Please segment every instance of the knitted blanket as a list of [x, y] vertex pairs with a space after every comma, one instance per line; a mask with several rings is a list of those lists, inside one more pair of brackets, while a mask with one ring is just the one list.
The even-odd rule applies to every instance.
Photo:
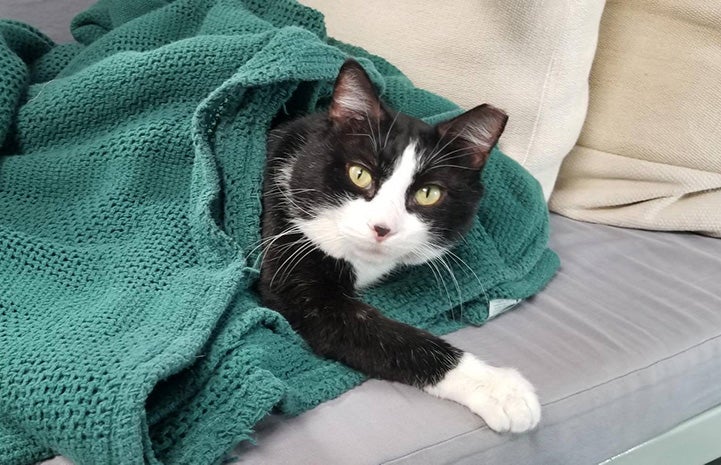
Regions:
[[[394, 66], [363, 51], [328, 39], [321, 14], [288, 0], [102, 0], [73, 20], [72, 31], [78, 43], [57, 45], [31, 27], [12, 21], [0, 21], [0, 436], [0, 464], [27, 464], [60, 453], [78, 464], [216, 464], [235, 443], [250, 439], [254, 424], [272, 410], [296, 415], [359, 384], [364, 377], [340, 364], [314, 356], [281, 316], [261, 306], [252, 287], [258, 275], [254, 246], [259, 242], [260, 188], [267, 130], [275, 121], [322, 108], [328, 101], [333, 80], [346, 55], [354, 55], [364, 64], [390, 106], [432, 122], [459, 112], [449, 101], [415, 88]], [[490, 301], [523, 299], [542, 288], [558, 267], [557, 257], [547, 248], [547, 213], [539, 185], [520, 166], [495, 151], [483, 175], [488, 188], [473, 230], [449, 262], [457, 280], [437, 281], [428, 267], [417, 267], [368, 292], [364, 298], [395, 318], [441, 333], [486, 320]]]

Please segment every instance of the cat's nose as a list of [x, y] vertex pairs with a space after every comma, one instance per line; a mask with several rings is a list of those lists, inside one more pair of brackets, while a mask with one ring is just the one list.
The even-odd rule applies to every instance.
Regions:
[[391, 229], [385, 225], [380, 224], [372, 225], [372, 229], [374, 230], [376, 240], [380, 242], [381, 241], [385, 240], [391, 233]]

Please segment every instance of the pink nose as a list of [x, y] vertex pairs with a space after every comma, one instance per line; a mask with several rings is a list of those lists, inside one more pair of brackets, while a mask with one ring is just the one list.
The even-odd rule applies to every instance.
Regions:
[[384, 240], [390, 235], [391, 235], [391, 229], [384, 225], [373, 225], [372, 227], [375, 233], [375, 237], [378, 242], [380, 242]]

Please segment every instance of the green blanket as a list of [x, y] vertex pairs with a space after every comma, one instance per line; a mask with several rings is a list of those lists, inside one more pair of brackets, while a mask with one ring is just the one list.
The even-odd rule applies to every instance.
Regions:
[[[257, 255], [249, 253], [259, 239], [260, 188], [266, 132], [274, 120], [311, 112], [327, 104], [332, 81], [346, 55], [358, 56], [391, 106], [432, 122], [458, 113], [454, 104], [414, 87], [396, 68], [379, 58], [326, 37], [322, 15], [288, 0], [103, 0], [75, 18], [71, 28], [78, 43], [58, 46], [29, 26], [11, 21], [0, 21], [0, 460], [3, 465], [27, 464], [59, 453], [79, 464], [216, 464], [236, 442], [250, 439], [254, 424], [274, 409], [293, 416], [358, 385], [364, 377], [342, 365], [315, 357], [278, 314], [260, 306], [252, 286], [257, 277]], [[547, 248], [548, 218], [538, 183], [516, 164], [496, 150], [483, 175], [488, 188], [473, 231], [455, 252], [472, 270], [449, 258], [458, 285], [447, 275], [439, 283], [427, 266], [416, 268], [367, 293], [365, 299], [400, 320], [441, 333], [486, 321], [490, 300], [527, 298], [545, 285], [558, 267], [557, 257]]]

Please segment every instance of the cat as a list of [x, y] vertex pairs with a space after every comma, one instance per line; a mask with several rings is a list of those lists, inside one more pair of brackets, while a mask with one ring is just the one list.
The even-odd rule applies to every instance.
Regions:
[[343, 363], [371, 377], [413, 385], [435, 396], [460, 403], [482, 417], [489, 427], [498, 432], [522, 432], [534, 428], [540, 420], [540, 405], [532, 385], [514, 369], [494, 367], [427, 332], [387, 318], [380, 311], [358, 299], [356, 291], [376, 283], [399, 265], [415, 265], [434, 259], [450, 249], [470, 227], [482, 194], [481, 171], [506, 125], [507, 114], [489, 104], [480, 105], [448, 121], [432, 126], [388, 107], [379, 98], [364, 68], [351, 58], [343, 64], [336, 79], [328, 111], [288, 120], [269, 133], [263, 189], [262, 236], [265, 246], [258, 288], [264, 305], [281, 313], [317, 354]]

